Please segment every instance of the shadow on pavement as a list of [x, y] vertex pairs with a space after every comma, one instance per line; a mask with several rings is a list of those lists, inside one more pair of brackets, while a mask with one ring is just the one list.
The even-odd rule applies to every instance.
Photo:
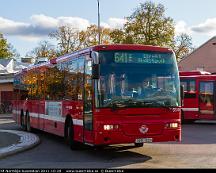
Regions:
[[[132, 145], [134, 144], [128, 145], [115, 145], [100, 147], [94, 147], [81, 144], [80, 144], [79, 148], [75, 150], [71, 150], [69, 146], [65, 143], [63, 138], [61, 137], [37, 130], [34, 129], [34, 133], [39, 136], [40, 136], [41, 141], [41, 145], [48, 145], [47, 142], [56, 143], [54, 144], [63, 149], [62, 153], [58, 153], [59, 160], [60, 158], [65, 156], [65, 159], [61, 159], [61, 162], [77, 162], [78, 167], [82, 168], [83, 164], [79, 164], [82, 162], [88, 162], [86, 163], [92, 162], [96, 163], [96, 166], [92, 165], [89, 165], [93, 168], [101, 167], [105, 167], [108, 165], [112, 167], [119, 167], [131, 164], [139, 163], [143, 163], [147, 161], [152, 159], [152, 157], [145, 155], [139, 153], [131, 150], [131, 149], [138, 148]], [[48, 159], [52, 160], [51, 158]], [[51, 145], [50, 148], [52, 147]]]
[[[100, 158], [104, 160], [113, 161], [113, 162], [120, 161], [114, 166], [122, 166], [130, 164], [138, 163], [142, 163], [152, 159], [152, 157], [145, 155], [137, 153], [138, 152], [130, 151], [130, 149], [138, 148], [133, 146], [117, 145], [113, 145], [111, 146], [107, 146], [103, 148], [98, 148], [86, 147], [85, 145], [85, 150], [87, 154]], [[119, 165], [119, 164], [123, 164], [124, 165]]]

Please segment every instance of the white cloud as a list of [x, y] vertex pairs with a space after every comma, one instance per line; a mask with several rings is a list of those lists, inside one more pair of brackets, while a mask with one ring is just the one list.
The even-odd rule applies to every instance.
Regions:
[[76, 17], [59, 17], [57, 18], [58, 24], [58, 26], [63, 26], [65, 25], [70, 26], [77, 29], [82, 30], [86, 29], [90, 24], [88, 20], [82, 18]]
[[210, 19], [206, 19], [203, 23], [196, 24], [198, 25], [188, 26], [185, 21], [178, 21], [175, 26], [175, 34], [180, 35], [178, 34], [185, 33], [186, 33], [190, 35], [199, 34], [197, 35], [215, 36], [216, 34], [216, 18], [208, 18]]
[[32, 21], [36, 26], [40, 26], [46, 28], [54, 28], [58, 26], [58, 20], [52, 17], [46, 16], [42, 14], [38, 15], [32, 15], [30, 18]]
[[197, 25], [191, 27], [191, 30], [194, 32], [207, 35], [209, 36], [213, 36], [216, 35], [216, 18], [212, 18], [208, 19], [204, 22]]
[[106, 28], [111, 28], [111, 27], [108, 23], [102, 22], [100, 24], [101, 27]]
[[123, 28], [123, 27], [127, 20], [126, 19], [116, 18], [109, 18], [108, 23], [109, 24], [111, 28], [119, 29]]
[[48, 16], [41, 14], [37, 15], [32, 15], [30, 18], [30, 23], [26, 23], [18, 22], [0, 17], [0, 32], [1, 32], [6, 35], [11, 36], [18, 36], [23, 39], [30, 40], [36, 40], [48, 35], [51, 32], [57, 30], [58, 27], [65, 25], [70, 26], [79, 30], [83, 30], [87, 28], [90, 24], [88, 20], [77, 17], [58, 17], [56, 18]]
[[[1, 17], [0, 18], [0, 32], [8, 36], [17, 36], [23, 39], [28, 40], [35, 40], [40, 39], [46, 37], [51, 32], [57, 30], [58, 26], [68, 25], [74, 28], [76, 28], [80, 30], [84, 30], [91, 24], [88, 20], [78, 17], [67, 17], [63, 16], [57, 17], [53, 17], [47, 16], [43, 14], [35, 14], [30, 17], [30, 22], [26, 23], [27, 22], [23, 22], [15, 21]], [[202, 23], [192, 26], [188, 26], [186, 22], [184, 21], [178, 21], [175, 26], [175, 34], [178, 35], [182, 33], [186, 33], [190, 35], [197, 34], [199, 34], [211, 36], [216, 35], [216, 18], [209, 18]], [[118, 18], [110, 18], [105, 22], [101, 22], [102, 27], [114, 29], [115, 28], [119, 29], [123, 27], [127, 20], [126, 19]]]
[[19, 33], [27, 29], [30, 25], [26, 23], [12, 21], [12, 20], [7, 19], [0, 17], [0, 32], [4, 33], [5, 34], [11, 35]]
[[119, 29], [123, 28], [124, 24], [126, 23], [126, 19], [116, 18], [109, 18], [107, 23], [103, 22], [101, 22], [101, 27], [113, 29]]
[[178, 35], [179, 35], [183, 33], [191, 34], [192, 33], [190, 27], [188, 27], [185, 21], [178, 21], [175, 26], [175, 34]]
[[[44, 36], [33, 36], [27, 35], [29, 36], [21, 35], [23, 36], [18, 36], [16, 37], [24, 41], [33, 42], [38, 42], [46, 39], [44, 39]], [[47, 38], [48, 40], [48, 37]]]
[[[35, 14], [30, 17], [30, 22], [28, 23], [19, 22], [0, 17], [0, 32], [8, 36], [18, 36], [18, 37], [27, 41], [39, 40], [45, 37], [47, 37], [47, 35], [53, 31], [57, 30], [57, 28], [64, 25], [70, 26], [79, 30], [85, 30], [91, 23], [87, 20], [82, 18], [76, 17], [68, 17], [62, 16], [54, 18], [54, 17], [47, 16], [43, 14]], [[102, 27], [114, 29], [115, 28], [119, 29], [123, 27], [126, 22], [126, 20], [125, 19], [115, 18], [109, 18], [107, 22], [101, 22]]]

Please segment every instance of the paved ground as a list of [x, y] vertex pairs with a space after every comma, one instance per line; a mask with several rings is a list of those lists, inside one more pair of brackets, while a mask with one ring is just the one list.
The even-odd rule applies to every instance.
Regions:
[[[60, 137], [39, 131], [34, 131], [35, 134], [40, 137], [41, 143], [36, 147], [32, 149], [0, 160], [0, 168], [126, 168], [168, 168], [216, 168], [216, 124], [212, 123], [198, 123], [194, 124], [186, 124], [182, 126], [182, 142], [178, 143], [174, 142], [170, 143], [159, 143], [145, 144], [144, 147], [139, 148], [135, 148], [130, 145], [116, 145], [96, 150], [90, 147], [84, 147], [78, 150], [73, 151], [64, 143], [64, 139]], [[0, 128], [19, 130], [19, 127], [13, 122], [5, 124], [1, 124]]]
[[[37, 135], [21, 131], [16, 130], [8, 130], [4, 129], [4, 127], [8, 127], [10, 129], [10, 125], [7, 124], [14, 124], [14, 122], [11, 118], [11, 115], [0, 115], [0, 138], [0, 159], [10, 155], [15, 154], [19, 152], [27, 150], [37, 145], [40, 141]], [[17, 125], [16, 127], [12, 127], [15, 129], [19, 129], [19, 127]]]
[[[130, 145], [116, 145], [107, 147], [103, 149], [98, 149], [96, 150], [91, 147], [83, 147], [78, 150], [70, 150], [68, 146], [64, 142], [63, 138], [39, 131], [34, 131], [35, 134], [40, 137], [41, 143], [36, 147], [30, 150], [13, 155], [0, 160], [0, 168], [126, 168], [141, 168], [139, 169], [148, 168], [216, 168], [216, 124], [212, 123], [197, 123], [193, 124], [186, 124], [182, 126], [182, 142], [178, 143], [174, 142], [170, 143], [159, 143], [145, 144], [144, 147], [139, 148], [135, 148]], [[1, 129], [7, 129], [19, 130], [19, 127], [12, 121], [8, 120], [6, 124], [0, 124]]]
[[0, 149], [4, 147], [10, 146], [10, 145], [14, 144], [18, 144], [20, 140], [20, 136], [17, 135], [12, 133], [4, 132], [0, 130], [0, 140], [1, 138], [0, 143]]

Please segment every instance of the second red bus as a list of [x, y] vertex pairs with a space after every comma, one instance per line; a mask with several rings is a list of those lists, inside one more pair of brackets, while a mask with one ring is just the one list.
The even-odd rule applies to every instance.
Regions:
[[189, 122], [193, 122], [196, 120], [216, 120], [216, 75], [208, 72], [200, 71], [191, 71], [185, 72], [187, 71], [181, 72], [180, 73], [180, 77], [181, 85], [183, 86], [184, 90], [184, 98], [183, 102], [184, 102], [182, 109], [182, 121]]

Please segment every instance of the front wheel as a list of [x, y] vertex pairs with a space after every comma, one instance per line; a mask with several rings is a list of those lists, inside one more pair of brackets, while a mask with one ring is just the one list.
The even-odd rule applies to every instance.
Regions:
[[72, 150], [77, 149], [78, 149], [78, 142], [74, 141], [74, 130], [72, 121], [71, 119], [65, 123], [65, 140], [68, 145], [69, 143], [69, 145]]

